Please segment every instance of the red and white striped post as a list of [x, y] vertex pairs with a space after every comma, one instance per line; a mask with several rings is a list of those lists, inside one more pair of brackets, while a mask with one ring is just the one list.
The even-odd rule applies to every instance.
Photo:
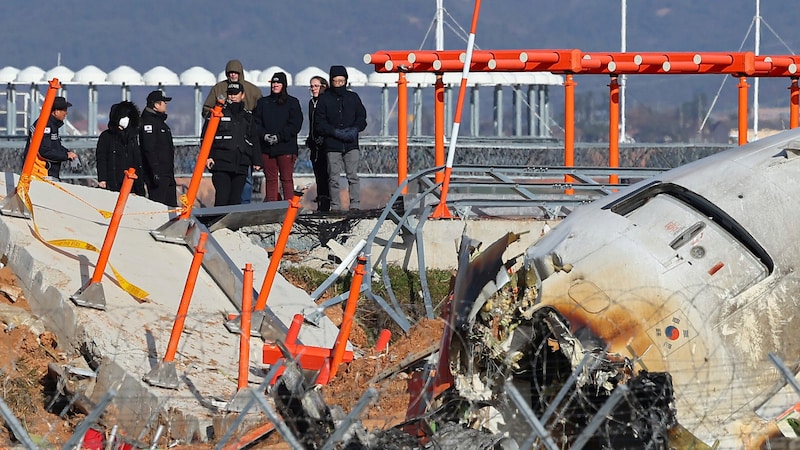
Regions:
[[432, 213], [431, 218], [443, 219], [452, 217], [446, 205], [446, 200], [449, 187], [449, 183], [452, 171], [452, 167], [463, 107], [464, 99], [466, 96], [467, 85], [469, 70], [471, 64], [476, 30], [480, 7], [480, 0], [476, 0], [472, 18], [470, 34], [468, 40], [465, 60], [462, 72], [462, 76], [454, 119], [454, 124], [452, 129], [445, 170], [440, 199], [439, 203]]

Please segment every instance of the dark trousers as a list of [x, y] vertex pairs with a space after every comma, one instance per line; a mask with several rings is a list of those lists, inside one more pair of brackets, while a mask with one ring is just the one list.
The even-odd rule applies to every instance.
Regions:
[[[292, 198], [294, 189], [293, 176], [293, 171], [297, 156], [295, 155], [287, 155], [271, 156], [266, 154], [262, 154], [262, 158], [265, 176], [265, 185], [266, 192], [264, 201], [276, 201], [282, 198], [288, 200]], [[283, 193], [283, 198], [279, 192], [279, 180]]]
[[159, 180], [159, 184], [157, 187], [150, 184], [148, 186], [148, 197], [152, 200], [173, 207], [178, 207], [176, 188], [177, 186], [174, 176], [166, 175], [162, 175]]
[[212, 174], [212, 180], [215, 190], [215, 201], [214, 206], [236, 205], [241, 203], [242, 197], [242, 191], [247, 177], [247, 173], [238, 173], [222, 171], [214, 171]]
[[330, 211], [330, 197], [329, 178], [327, 153], [321, 149], [320, 150], [312, 149], [311, 154], [311, 159], [315, 180], [317, 192], [317, 209], [320, 211]]

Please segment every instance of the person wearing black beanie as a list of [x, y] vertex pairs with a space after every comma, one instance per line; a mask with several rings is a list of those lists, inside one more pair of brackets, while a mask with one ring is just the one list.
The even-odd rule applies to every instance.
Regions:
[[301, 107], [298, 99], [288, 94], [288, 81], [285, 72], [277, 72], [271, 77], [270, 95], [260, 98], [253, 112], [257, 126], [264, 131], [260, 139], [266, 191], [264, 201], [276, 201], [281, 199], [280, 189], [284, 200], [290, 200], [293, 196], [294, 189], [293, 174], [294, 167], [299, 151], [297, 137], [302, 127], [303, 119]]
[[358, 94], [347, 89], [348, 74], [345, 66], [333, 65], [329, 71], [331, 87], [320, 96], [314, 115], [314, 131], [316, 136], [323, 137], [322, 146], [328, 157], [329, 186], [331, 201], [331, 211], [346, 210], [343, 206], [342, 198], [341, 173], [345, 172], [348, 183], [349, 199], [349, 209], [360, 209], [360, 186], [358, 174], [358, 168], [360, 161], [358, 134], [366, 128], [366, 110]]

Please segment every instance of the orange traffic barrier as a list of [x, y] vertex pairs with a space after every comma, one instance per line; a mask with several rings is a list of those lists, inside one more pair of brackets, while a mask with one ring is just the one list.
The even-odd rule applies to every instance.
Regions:
[[213, 109], [202, 141], [194, 171], [186, 195], [186, 205], [184, 210], [179, 217], [180, 220], [187, 220], [190, 218], [192, 209], [195, 202], [210, 151], [222, 114], [222, 106], [219, 102]]
[[[445, 120], [444, 100], [445, 92], [442, 73], [436, 73], [435, 91], [434, 126], [435, 130], [434, 135], [434, 159], [436, 167], [445, 165], [445, 150], [444, 146]], [[443, 183], [444, 173], [439, 171], [435, 175], [435, 183]]]
[[101, 281], [116, 236], [126, 203], [134, 181], [137, 177], [134, 168], [129, 168], [124, 172], [125, 176], [118, 197], [109, 225], [101, 251], [92, 277], [89, 283], [96, 283]]
[[743, 145], [747, 143], [747, 135], [748, 127], [747, 123], [748, 119], [748, 86], [746, 77], [742, 76], [739, 77], [738, 92], [738, 144]]
[[164, 362], [172, 362], [176, 353], [181, 334], [184, 328], [185, 321], [193, 292], [205, 252], [206, 254], [205, 244], [207, 239], [208, 233], [202, 232], [199, 238], [184, 288], [179, 307], [172, 329], [168, 346], [163, 359]]
[[300, 329], [304, 320], [304, 314], [295, 314], [286, 336], [285, 343], [289, 344], [296, 344]]
[[98, 309], [105, 309], [105, 297], [103, 293], [101, 281], [106, 268], [111, 250], [116, 236], [126, 203], [134, 181], [137, 177], [134, 168], [129, 168], [124, 172], [125, 176], [118, 197], [105, 237], [92, 277], [75, 295], [71, 296], [71, 300], [77, 305], [91, 307]]
[[[566, 74], [564, 83], [565, 91], [565, 131], [564, 142], [565, 148], [564, 165], [567, 167], [574, 167], [574, 99], [576, 82], [575, 82], [572, 74]], [[564, 183], [571, 184], [574, 179], [569, 175], [565, 175]], [[565, 194], [570, 195], [574, 195], [574, 189], [569, 188], [565, 190]]]
[[[397, 132], [398, 140], [398, 186], [402, 184], [407, 178], [408, 156], [408, 94], [406, 74], [403, 72], [398, 73], [398, 128]], [[403, 194], [407, 194], [407, 187], [403, 189]]]
[[389, 342], [391, 338], [391, 332], [387, 329], [383, 329], [379, 334], [375, 347], [375, 352], [382, 352], [387, 350]]
[[[248, 263], [244, 267], [243, 278], [242, 306], [241, 323], [241, 330], [250, 330], [252, 310], [252, 296], [253, 274], [252, 264]], [[243, 331], [240, 335], [240, 343], [238, 381], [238, 390], [246, 389], [248, 383], [250, 340], [250, 334]]]
[[798, 84], [798, 77], [792, 77], [790, 87], [788, 88], [790, 91], [790, 128], [797, 128], [800, 121], [800, 87]]
[[29, 180], [43, 138], [44, 132], [48, 122], [57, 91], [61, 86], [59, 79], [55, 78], [50, 81], [47, 93], [38, 119], [36, 125], [24, 163], [20, 180], [21, 184], [23, 179]]
[[354, 271], [349, 294], [342, 322], [334, 346], [332, 359], [330, 363], [330, 378], [332, 379], [337, 373], [339, 364], [341, 364], [350, 334], [363, 278], [366, 272], [365, 268], [366, 264], [366, 258], [363, 254], [358, 257], [357, 265]]
[[[281, 259], [285, 249], [286, 244], [295, 219], [301, 206], [301, 193], [295, 192], [293, 197], [289, 202], [289, 206], [277, 240], [275, 248], [270, 258], [270, 262], [255, 305], [254, 311], [263, 311], [266, 305], [278, 268]], [[242, 326], [242, 330], [249, 329]]]
[[[7, 197], [0, 204], [0, 213], [13, 217], [30, 218], [31, 212], [28, 205], [26, 204], [30, 185], [31, 176], [38, 153], [48, 121], [56, 95], [57, 91], [61, 86], [58, 79], [55, 78], [50, 81], [48, 90], [28, 148], [19, 180], [15, 190], [14, 194]], [[24, 194], [24, 199], [19, 197]]]
[[[609, 130], [609, 168], [619, 168], [619, 101], [620, 97], [619, 90], [619, 85], [617, 76], [612, 76], [609, 86], [610, 90], [609, 115], [610, 115]], [[616, 173], [609, 176], [609, 184], [619, 184], [619, 177]]]

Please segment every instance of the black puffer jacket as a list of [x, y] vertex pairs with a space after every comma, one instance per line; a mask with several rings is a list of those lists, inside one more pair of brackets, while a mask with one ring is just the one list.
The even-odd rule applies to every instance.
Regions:
[[145, 174], [145, 182], [152, 185], [156, 176], [165, 181], [174, 178], [174, 157], [175, 149], [171, 129], [166, 123], [167, 114], [154, 111], [153, 109], [145, 108], [141, 115], [140, 143], [142, 151], [142, 158]]
[[[242, 103], [229, 103], [223, 108], [222, 113], [212, 145], [209, 156], [214, 162], [211, 172], [221, 171], [242, 174], [247, 173], [248, 167], [261, 165], [261, 150], [258, 142], [259, 137], [253, 116], [250, 112], [244, 109]], [[207, 120], [203, 132], [204, 136], [208, 125]]]
[[359, 148], [358, 133], [364, 130], [367, 126], [366, 117], [366, 110], [358, 94], [343, 87], [329, 87], [320, 97], [315, 111], [314, 122], [315, 135], [324, 136], [324, 147], [327, 152], [343, 152]]
[[[125, 177], [124, 171], [130, 168], [134, 168], [138, 178], [134, 181], [132, 192], [138, 195], [145, 195], [142, 168], [142, 161], [139, 140], [139, 132], [140, 114], [136, 105], [128, 100], [112, 105], [110, 112], [108, 126], [99, 136], [96, 148], [96, 154], [98, 181], [106, 183], [106, 189], [119, 192]], [[129, 124], [123, 129], [120, 125], [120, 121], [124, 116], [128, 118]]]
[[291, 155], [298, 155], [299, 150], [297, 141], [297, 137], [302, 127], [303, 121], [303, 116], [300, 104], [298, 99], [286, 93], [284, 96], [273, 94], [261, 98], [258, 102], [253, 114], [259, 128], [264, 130], [264, 134], [272, 134], [278, 136], [278, 143], [270, 145], [261, 138], [261, 152], [270, 156]]

